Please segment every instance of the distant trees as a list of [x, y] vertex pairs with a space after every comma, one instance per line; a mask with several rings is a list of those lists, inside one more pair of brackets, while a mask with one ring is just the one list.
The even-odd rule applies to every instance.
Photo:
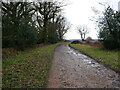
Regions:
[[62, 40], [63, 39], [63, 35], [66, 33], [69, 28], [68, 29], [67, 23], [65, 19], [61, 14], [62, 8], [61, 10], [62, 5], [61, 5], [57, 2], [49, 2], [45, 1], [37, 2], [12, 2], [8, 1], [6, 2], [2, 2], [2, 22], [3, 40], [2, 38], [3, 43], [3, 47], [16, 47], [20, 49], [24, 49], [26, 46], [38, 43], [55, 43]]
[[86, 25], [79, 25], [81, 26], [77, 26], [77, 29], [81, 36], [82, 41], [86, 40], [85, 39], [86, 34], [90, 32], [89, 31]]
[[104, 42], [104, 46], [108, 49], [113, 49], [120, 48], [120, 12], [116, 11], [114, 11], [109, 5], [105, 10], [103, 14], [103, 18], [102, 16], [98, 21], [99, 24], [98, 25], [100, 29], [99, 32], [99, 38]]

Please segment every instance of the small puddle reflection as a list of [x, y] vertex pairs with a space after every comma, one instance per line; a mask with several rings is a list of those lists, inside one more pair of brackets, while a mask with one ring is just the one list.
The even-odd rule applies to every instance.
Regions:
[[93, 67], [99, 67], [100, 65], [96, 63], [90, 65]]
[[90, 61], [86, 62], [89, 64], [92, 64], [92, 62]]
[[90, 60], [84, 59], [82, 59], [86, 62], [88, 62]]

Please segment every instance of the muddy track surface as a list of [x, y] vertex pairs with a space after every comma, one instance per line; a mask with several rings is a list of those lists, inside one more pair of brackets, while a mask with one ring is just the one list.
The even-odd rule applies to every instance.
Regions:
[[59, 46], [55, 49], [54, 58], [52, 66], [49, 77], [48, 82], [47, 88], [120, 88], [120, 83], [119, 74], [118, 74], [114, 71], [106, 67], [87, 56], [69, 47], [67, 43]]

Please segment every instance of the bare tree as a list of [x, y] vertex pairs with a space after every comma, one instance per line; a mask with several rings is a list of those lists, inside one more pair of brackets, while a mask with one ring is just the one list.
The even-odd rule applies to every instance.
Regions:
[[58, 35], [59, 40], [61, 41], [63, 38], [63, 37], [71, 27], [71, 24], [65, 20], [66, 19], [62, 16], [59, 16], [57, 19], [56, 24], [57, 22]]
[[89, 33], [89, 30], [87, 26], [85, 25], [79, 25], [81, 26], [77, 26], [77, 29], [81, 36], [82, 41], [86, 40], [85, 39], [86, 34]]
[[48, 37], [47, 33], [48, 33], [47, 27], [49, 22], [52, 21], [54, 22], [56, 16], [60, 13], [61, 9], [61, 6], [57, 5], [57, 2], [50, 2], [44, 1], [42, 2], [38, 2], [34, 4], [36, 8], [37, 12], [37, 21], [40, 28], [42, 28], [42, 30], [43, 36], [42, 36], [44, 44], [45, 43], [47, 43], [47, 39]]

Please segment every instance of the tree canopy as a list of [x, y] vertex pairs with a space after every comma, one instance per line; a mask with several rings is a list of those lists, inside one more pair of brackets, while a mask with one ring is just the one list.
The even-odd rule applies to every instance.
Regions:
[[114, 49], [119, 48], [120, 44], [120, 12], [113, 10], [109, 5], [105, 10], [103, 14], [103, 18], [102, 16], [99, 20], [99, 24], [98, 25], [100, 29], [99, 32], [99, 37], [102, 41], [103, 39], [104, 45], [105, 47], [109, 49]]
[[49, 1], [33, 2], [10, 2], [9, 0], [6, 2], [2, 2], [2, 26], [3, 40], [2, 38], [3, 43], [3, 47], [15, 47], [21, 50], [25, 48], [27, 46], [32, 45], [38, 43], [55, 43], [62, 40], [63, 39], [63, 35], [66, 33], [70, 26], [69, 27], [68, 23], [64, 17], [64, 16], [61, 15], [62, 9], [62, 5], [55, 1], [47, 2]]

